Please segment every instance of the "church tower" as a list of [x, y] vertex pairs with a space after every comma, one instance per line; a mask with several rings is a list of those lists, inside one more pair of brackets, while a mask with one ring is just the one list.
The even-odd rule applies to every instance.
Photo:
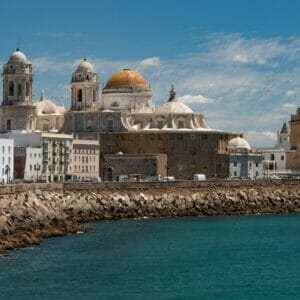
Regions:
[[290, 148], [290, 137], [286, 123], [284, 123], [282, 127], [281, 131], [277, 131], [277, 141], [276, 148], [280, 148], [282, 149], [289, 150]]
[[72, 98], [71, 109], [73, 111], [94, 111], [98, 110], [99, 106], [99, 79], [97, 74], [94, 70], [93, 65], [84, 58], [82, 62], [81, 61], [76, 70], [72, 75], [71, 88], [71, 100]]
[[4, 64], [3, 71], [3, 98], [2, 105], [28, 105], [33, 104], [32, 88], [33, 78], [32, 65], [27, 59], [25, 55], [18, 49], [12, 53], [10, 57], [8, 63]]
[[3, 97], [0, 109], [0, 131], [21, 130], [34, 131], [36, 122], [35, 113], [35, 108], [32, 89], [33, 79], [33, 75], [32, 64], [27, 59], [25, 55], [18, 49], [12, 53], [7, 63], [3, 67]]

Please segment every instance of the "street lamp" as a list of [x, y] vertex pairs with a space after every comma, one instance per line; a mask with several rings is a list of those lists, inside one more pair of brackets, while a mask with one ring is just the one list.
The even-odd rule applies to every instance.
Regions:
[[10, 169], [9, 165], [6, 165], [5, 168], [5, 173], [7, 177], [7, 182], [5, 183], [9, 183], [9, 179]]
[[38, 162], [35, 166], [36, 172], [37, 170], [36, 182], [38, 182], [38, 173], [40, 169], [40, 165]]

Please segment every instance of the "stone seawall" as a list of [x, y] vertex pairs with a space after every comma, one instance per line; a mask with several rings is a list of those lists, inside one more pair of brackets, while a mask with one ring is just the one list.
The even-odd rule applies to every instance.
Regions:
[[242, 181], [240, 182], [210, 182], [186, 184], [182, 187], [175, 183], [144, 184], [134, 183], [118, 185], [114, 183], [108, 184], [77, 184], [27, 185], [5, 186], [0, 187], [0, 252], [4, 253], [5, 251], [31, 244], [35, 244], [44, 238], [88, 229], [80, 223], [87, 221], [111, 219], [149, 217], [176, 216], [203, 216], [274, 213], [300, 213], [300, 181], [294, 181], [262, 181], [258, 182]]

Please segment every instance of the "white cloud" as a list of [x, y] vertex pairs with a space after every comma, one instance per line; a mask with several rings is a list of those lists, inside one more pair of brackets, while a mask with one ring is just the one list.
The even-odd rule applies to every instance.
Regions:
[[288, 97], [289, 97], [294, 95], [298, 92], [294, 90], [290, 90], [286, 91], [285, 95]]
[[140, 65], [146, 67], [152, 67], [152, 66], [156, 67], [160, 65], [160, 58], [158, 57], [150, 57], [145, 59], [140, 62]]
[[252, 148], [253, 147], [274, 147], [276, 143], [277, 139], [276, 133], [269, 131], [258, 132], [256, 131], [249, 131], [244, 133], [243, 137], [248, 141]]
[[296, 108], [296, 105], [292, 103], [285, 103], [281, 106], [284, 108]]
[[194, 96], [190, 95], [185, 95], [181, 97], [178, 98], [183, 102], [187, 104], [205, 104], [214, 103], [216, 100], [209, 98], [203, 96], [199, 94], [199, 95]]

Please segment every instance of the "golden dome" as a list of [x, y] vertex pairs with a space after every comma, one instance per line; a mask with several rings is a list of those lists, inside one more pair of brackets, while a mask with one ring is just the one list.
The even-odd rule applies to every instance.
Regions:
[[148, 87], [148, 83], [147, 82], [143, 77], [142, 75], [137, 72], [130, 69], [123, 69], [112, 75], [106, 84], [105, 88], [111, 88], [127, 86], [141, 86]]

